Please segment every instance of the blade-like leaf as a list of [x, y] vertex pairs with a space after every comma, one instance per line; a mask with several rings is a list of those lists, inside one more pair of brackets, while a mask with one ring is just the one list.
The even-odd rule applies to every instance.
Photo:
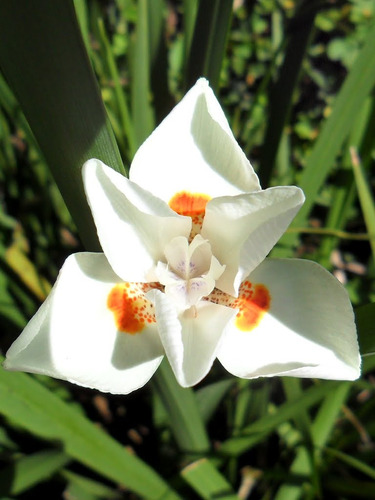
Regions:
[[89, 157], [96, 157], [120, 171], [123, 167], [116, 143], [105, 112], [98, 87], [84, 47], [71, 0], [41, 0], [37, 2], [4, 0], [0, 4], [0, 29], [2, 40], [0, 47], [0, 66], [4, 75], [18, 99], [75, 222], [86, 247], [92, 250], [100, 249], [90, 211], [84, 194], [81, 176], [81, 166]]
[[265, 416], [259, 420], [244, 428], [239, 435], [224, 442], [220, 448], [220, 453], [233, 456], [237, 456], [244, 452], [255, 444], [261, 441], [277, 427], [285, 421], [294, 417], [299, 413], [307, 409], [316, 404], [337, 386], [337, 382], [324, 382], [313, 386], [304, 391], [303, 395], [296, 401], [289, 401], [278, 407], [277, 413]]
[[164, 360], [152, 380], [155, 389], [158, 393], [167, 411], [172, 430], [176, 440], [179, 446], [183, 452], [194, 455], [204, 453], [208, 451], [210, 446], [208, 437], [204, 426], [202, 417], [199, 412], [199, 408], [193, 390], [189, 388], [182, 388], [178, 383], [167, 361]]
[[131, 455], [127, 450], [70, 406], [40, 384], [27, 374], [11, 372], [0, 369], [0, 413], [8, 418], [22, 428], [44, 439], [61, 443], [66, 454], [108, 478], [136, 492], [146, 499], [158, 500], [162, 499], [175, 500], [179, 498], [155, 471], [135, 456]]
[[[342, 87], [337, 97], [331, 114], [324, 125], [315, 145], [307, 160], [306, 166], [299, 180], [299, 185], [304, 191], [306, 195], [306, 200], [293, 222], [294, 227], [304, 227], [308, 216], [315, 202], [318, 193], [334, 164], [335, 159], [339, 152], [353, 125], [353, 119], [362, 107], [375, 82], [375, 25], [374, 23], [367, 35], [365, 42]], [[281, 243], [292, 245], [297, 241], [296, 234], [289, 233], [282, 238]]]
[[132, 79], [131, 83], [132, 95], [132, 112], [136, 145], [138, 148], [152, 131], [155, 125], [155, 120], [151, 104], [150, 85], [150, 64], [149, 41], [150, 31], [149, 27], [148, 4], [149, 0], [139, 0], [138, 5], [138, 16], [136, 33], [133, 46], [132, 61]]
[[30, 455], [21, 457], [12, 464], [3, 469], [0, 473], [0, 495], [17, 495], [25, 491], [39, 483], [48, 479], [53, 474], [66, 465], [72, 459], [64, 453], [58, 450], [49, 450], [40, 452]]
[[[350, 383], [341, 383], [326, 396], [311, 427], [311, 437], [312, 443], [319, 453], [329, 438], [334, 428], [335, 423], [348, 396], [350, 388]], [[317, 458], [307, 446], [301, 446], [298, 450], [296, 457], [290, 468], [291, 475], [298, 475], [304, 477], [313, 477], [316, 472], [315, 463]], [[286, 480], [275, 495], [275, 500], [298, 500], [301, 496], [301, 485], [291, 484]], [[314, 487], [318, 489], [315, 496], [320, 497], [319, 484]], [[315, 483], [319, 482], [315, 479]]]
[[272, 89], [270, 96], [270, 109], [260, 163], [259, 176], [262, 186], [267, 188], [275, 161], [283, 129], [287, 121], [291, 107], [293, 94], [300, 75], [302, 62], [309, 44], [316, 14], [321, 6], [321, 0], [307, 1], [302, 2], [290, 24], [288, 30], [289, 37], [284, 59], [278, 78]]
[[187, 466], [181, 473], [183, 477], [195, 491], [199, 494], [202, 499], [209, 500], [216, 498], [220, 498], [222, 500], [239, 500], [239, 498], [234, 492], [231, 486], [224, 477], [213, 465], [208, 459], [201, 459]]
[[362, 355], [375, 355], [375, 336], [374, 332], [375, 318], [375, 303], [371, 303], [355, 308], [355, 313], [356, 321], [358, 332], [360, 351]]
[[217, 91], [222, 61], [224, 56], [228, 30], [230, 25], [233, 0], [200, 0], [195, 23], [193, 38], [191, 42], [190, 51], [186, 66], [186, 74], [185, 83], [186, 89], [190, 88], [196, 81], [199, 77], [203, 76], [208, 79], [212, 88]]
[[359, 198], [365, 222], [370, 239], [370, 243], [374, 260], [375, 260], [375, 204], [371, 190], [357, 152], [355, 148], [351, 148], [352, 165]]

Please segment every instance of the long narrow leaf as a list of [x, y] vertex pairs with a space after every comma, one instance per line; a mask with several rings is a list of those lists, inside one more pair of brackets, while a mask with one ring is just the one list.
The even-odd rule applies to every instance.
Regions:
[[136, 145], [138, 148], [151, 132], [154, 128], [155, 122], [151, 105], [150, 80], [150, 66], [149, 37], [150, 33], [149, 28], [148, 2], [151, 0], [139, 0], [138, 5], [138, 23], [133, 47], [132, 62], [132, 79], [131, 83], [132, 95], [132, 112]]
[[285, 403], [279, 407], [277, 413], [265, 416], [258, 421], [242, 429], [241, 434], [224, 442], [219, 449], [221, 454], [233, 456], [237, 456], [244, 452], [258, 442], [262, 440], [269, 434], [274, 431], [274, 429], [285, 421], [294, 417], [300, 412], [314, 405], [331, 392], [337, 384], [336, 382], [323, 382], [309, 388], [303, 394], [297, 401], [292, 401]]
[[168, 363], [164, 360], [152, 380], [155, 389], [158, 393], [168, 413], [173, 433], [178, 444], [183, 452], [193, 455], [202, 454], [208, 451], [210, 446], [208, 437], [204, 426], [202, 417], [199, 412], [199, 408], [193, 390], [189, 388], [182, 388], [176, 380]]
[[136, 492], [146, 499], [158, 500], [162, 499], [175, 500], [179, 498], [155, 471], [135, 456], [131, 455], [127, 450], [91, 422], [28, 375], [21, 373], [13, 373], [0, 369], [0, 413], [9, 418], [20, 427], [44, 439], [60, 442], [66, 454], [110, 479]]
[[225, 51], [228, 30], [230, 25], [233, 0], [202, 0], [199, 2], [193, 37], [191, 42], [190, 51], [186, 67], [186, 76], [185, 80], [186, 88], [191, 87], [199, 77], [204, 76], [210, 81], [210, 85], [216, 90], [218, 85], [221, 67]]
[[90, 211], [84, 194], [80, 169], [85, 160], [95, 156], [120, 171], [123, 167], [116, 143], [106, 115], [97, 84], [84, 47], [71, 0], [41, 0], [37, 2], [4, 0], [0, 4], [0, 29], [2, 40], [0, 47], [0, 67], [19, 101], [76, 224], [83, 242], [88, 249], [95, 250], [100, 249]]
[[72, 459], [64, 453], [58, 450], [50, 450], [40, 452], [27, 456], [23, 456], [10, 465], [3, 469], [0, 474], [0, 495], [17, 495], [25, 491], [41, 482], [46, 480], [53, 474], [66, 465]]
[[[299, 180], [299, 186], [305, 191], [306, 201], [294, 220], [293, 225], [297, 227], [305, 226], [307, 218], [316, 200], [317, 195], [333, 166], [335, 159], [339, 152], [353, 125], [353, 119], [365, 101], [375, 83], [375, 25], [374, 23], [367, 35], [365, 42], [342, 87], [336, 99], [332, 113], [327, 120], [312, 151], [307, 160], [307, 164]], [[292, 245], [297, 241], [296, 234], [286, 234], [281, 241], [285, 244]]]
[[[333, 430], [336, 421], [343, 405], [347, 399], [350, 388], [350, 383], [342, 383], [337, 386], [335, 390], [331, 391], [325, 398], [311, 427], [311, 435], [312, 443], [318, 451], [326, 444]], [[309, 449], [305, 446], [301, 446], [298, 451], [295, 459], [290, 468], [290, 474], [311, 477], [316, 471], [314, 467], [316, 457], [311, 457]], [[301, 491], [300, 485], [284, 483], [275, 495], [275, 500], [299, 500]], [[315, 496], [320, 497], [319, 490]]]
[[208, 500], [219, 498], [222, 500], [239, 500], [239, 498], [233, 491], [232, 487], [213, 465], [208, 459], [202, 459], [191, 464], [184, 469], [181, 474], [190, 485], [203, 499]]
[[355, 314], [358, 332], [360, 351], [362, 355], [375, 355], [375, 337], [374, 333], [375, 317], [375, 303], [371, 303], [355, 308]]
[[373, 196], [357, 152], [355, 148], [351, 148], [352, 164], [354, 175], [358, 192], [359, 199], [367, 229], [370, 239], [370, 243], [374, 261], [375, 259], [375, 204]]
[[293, 94], [300, 75], [302, 62], [310, 41], [315, 18], [321, 4], [320, 0], [314, 1], [308, 0], [303, 2], [290, 23], [288, 31], [289, 37], [284, 59], [277, 82], [273, 86], [270, 96], [270, 110], [258, 175], [264, 188], [269, 184], [271, 174], [275, 161], [283, 129], [287, 121], [291, 107]]

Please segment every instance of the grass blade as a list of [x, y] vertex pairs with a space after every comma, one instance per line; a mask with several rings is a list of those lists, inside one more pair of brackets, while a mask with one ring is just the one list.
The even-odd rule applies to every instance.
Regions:
[[219, 450], [221, 454], [233, 456], [237, 456], [241, 454], [258, 442], [261, 441], [276, 428], [285, 421], [295, 417], [300, 412], [304, 411], [317, 403], [328, 394], [337, 386], [337, 382], [324, 382], [313, 386], [304, 391], [303, 395], [297, 400], [287, 402], [279, 406], [276, 413], [262, 417], [261, 419], [247, 426], [241, 431], [240, 435], [223, 442]]
[[46, 480], [52, 475], [66, 465], [72, 459], [60, 450], [48, 450], [21, 457], [12, 464], [1, 470], [0, 477], [0, 495], [17, 495], [31, 488], [41, 482]]
[[155, 389], [158, 393], [167, 411], [173, 432], [176, 440], [181, 450], [185, 453], [194, 455], [206, 453], [210, 449], [210, 444], [193, 390], [188, 388], [182, 388], [178, 383], [167, 361], [164, 360], [152, 380]]
[[84, 194], [81, 176], [81, 167], [85, 160], [91, 157], [96, 157], [122, 172], [122, 161], [108, 120], [104, 108], [96, 81], [85, 50], [71, 1], [65, 0], [30, 2], [22, 0], [15, 3], [10, 0], [5, 0], [0, 3], [0, 30], [2, 34], [2, 42], [0, 46], [0, 65], [7, 80], [16, 95], [76, 224], [83, 242], [88, 249], [95, 250], [100, 249], [93, 220]]
[[151, 105], [150, 84], [150, 64], [149, 41], [150, 29], [149, 25], [148, 4], [149, 0], [139, 0], [138, 5], [138, 17], [136, 33], [133, 47], [132, 60], [132, 80], [131, 84], [132, 96], [132, 112], [134, 127], [136, 146], [139, 147], [155, 127], [155, 121]]
[[[311, 436], [312, 444], [319, 454], [322, 448], [328, 440], [332, 432], [341, 409], [347, 398], [350, 388], [349, 382], [340, 384], [326, 396], [311, 427]], [[295, 459], [290, 468], [290, 474], [305, 477], [314, 477], [317, 473], [316, 463], [317, 459], [316, 453], [312, 454], [312, 450], [307, 446], [301, 446], [298, 451]], [[298, 500], [301, 496], [302, 491], [300, 485], [289, 484], [287, 482], [280, 487], [275, 496], [275, 500]], [[318, 499], [320, 497], [319, 478], [315, 478], [315, 494]]]
[[131, 455], [127, 450], [70, 406], [28, 375], [23, 373], [10, 372], [0, 369], [0, 413], [22, 428], [44, 439], [61, 443], [66, 454], [115, 482], [123, 485], [139, 494], [145, 499], [156, 500], [164, 499], [175, 500], [179, 498], [157, 473], [135, 456]]
[[360, 350], [362, 356], [371, 355], [375, 355], [375, 338], [374, 334], [375, 316], [375, 303], [371, 303], [355, 308], [355, 314], [359, 340]]
[[215, 498], [219, 498], [222, 500], [239, 500], [239, 498], [233, 491], [232, 487], [227, 481], [213, 465], [208, 459], [201, 459], [191, 464], [182, 470], [181, 474], [188, 483], [203, 499], [208, 500]]
[[268, 119], [268, 124], [265, 135], [264, 144], [260, 161], [259, 176], [261, 183], [264, 188], [268, 186], [271, 174], [275, 161], [283, 129], [287, 121], [292, 103], [292, 99], [299, 77], [304, 56], [310, 41], [315, 18], [321, 4], [320, 0], [312, 2], [309, 0], [302, 2], [293, 19], [291, 20], [289, 28], [289, 39], [285, 54], [284, 61], [277, 81], [273, 87], [270, 96], [270, 111]]
[[356, 149], [352, 147], [350, 150], [351, 154], [353, 170], [358, 192], [359, 199], [370, 240], [370, 244], [374, 261], [375, 261], [375, 203], [360, 160]]
[[212, 88], [217, 90], [222, 62], [224, 55], [228, 31], [230, 26], [232, 8], [233, 0], [200, 0], [198, 7], [193, 37], [191, 44], [189, 56], [186, 65], [186, 74], [185, 83], [186, 89], [190, 88], [196, 81], [199, 77], [203, 76], [208, 79]]
[[[353, 125], [353, 118], [362, 107], [375, 82], [375, 53], [373, 49], [375, 45], [375, 23], [368, 32], [365, 42], [342, 87], [337, 97], [331, 114], [324, 125], [315, 145], [307, 160], [306, 166], [299, 180], [299, 185], [305, 192], [306, 200], [293, 222], [294, 227], [304, 227], [308, 216], [314, 204], [319, 191], [333, 166], [335, 159], [339, 152]], [[294, 234], [287, 234], [282, 238], [281, 243], [292, 246], [296, 243], [298, 237]]]

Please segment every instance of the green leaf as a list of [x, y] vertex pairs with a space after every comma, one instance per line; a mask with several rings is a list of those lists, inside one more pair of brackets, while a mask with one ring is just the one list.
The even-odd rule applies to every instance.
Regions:
[[204, 422], [207, 423], [215, 412], [218, 406], [231, 387], [233, 386], [235, 382], [234, 379], [230, 379], [226, 380], [222, 380], [208, 385], [196, 391], [196, 396], [197, 402], [199, 409], [200, 414]]
[[74, 493], [82, 497], [88, 496], [86, 497], [102, 498], [106, 500], [110, 500], [121, 499], [122, 497], [121, 493], [103, 484], [93, 480], [67, 470], [62, 470], [61, 475], [69, 484], [66, 493], [66, 498], [75, 498]]
[[357, 152], [355, 148], [351, 148], [352, 165], [360, 202], [368, 234], [369, 234], [373, 258], [375, 261], [375, 204], [370, 187]]
[[122, 161], [103, 105], [97, 83], [88, 59], [77, 22], [71, 0], [41, 0], [37, 2], [4, 0], [0, 4], [0, 31], [2, 35], [2, 42], [0, 46], [0, 66], [11, 88], [16, 95], [75, 222], [86, 248], [92, 250], [100, 249], [93, 220], [84, 193], [81, 177], [81, 166], [88, 158], [97, 157], [119, 171], [123, 171]]
[[284, 127], [287, 122], [291, 108], [293, 95], [301, 72], [301, 67], [307, 49], [309, 45], [314, 24], [315, 17], [321, 5], [321, 0], [308, 0], [301, 3], [293, 19], [290, 21], [288, 31], [288, 44], [286, 49], [283, 63], [277, 80], [272, 89], [270, 96], [270, 111], [267, 122], [268, 124], [266, 130], [258, 174], [263, 188], [268, 186], [272, 170], [274, 166], [276, 157]]
[[[314, 480], [315, 486], [315, 494], [318, 499], [321, 495], [319, 483], [319, 479], [315, 477], [317, 473], [316, 461], [318, 457], [316, 455], [321, 452], [321, 448], [325, 445], [332, 433], [338, 417], [349, 393], [350, 387], [350, 383], [339, 383], [325, 398], [311, 427], [311, 443], [315, 448], [315, 453], [312, 453], [313, 450], [308, 446], [304, 445], [300, 447], [297, 452], [296, 457], [289, 470], [292, 477], [296, 475], [300, 477], [310, 477]], [[301, 498], [301, 486], [285, 481], [275, 495], [275, 500], [297, 500]]]
[[233, 491], [232, 487], [227, 481], [213, 465], [208, 459], [201, 459], [186, 467], [182, 470], [181, 474], [188, 483], [200, 496], [202, 498], [206, 500], [218, 499], [223, 500], [239, 500], [239, 498]]
[[158, 123], [166, 116], [175, 103], [173, 98], [169, 91], [169, 83], [168, 79], [169, 73], [168, 49], [167, 45], [168, 41], [165, 35], [166, 15], [166, 4], [165, 0], [149, 0], [147, 5], [148, 9], [149, 43], [151, 75], [150, 76], [150, 83], [153, 100], [153, 106], [155, 111], [156, 121]]
[[240, 435], [223, 442], [219, 450], [221, 454], [233, 456], [237, 456], [249, 449], [257, 443], [264, 440], [269, 433], [273, 432], [281, 423], [294, 417], [317, 403], [328, 394], [337, 386], [337, 382], [329, 381], [331, 382], [321, 382], [305, 390], [298, 400], [287, 402], [278, 407], [277, 412], [266, 416], [251, 424], [242, 429]]
[[189, 388], [184, 388], [179, 385], [173, 373], [167, 360], [164, 360], [156, 373], [152, 379], [152, 384], [159, 395], [167, 411], [172, 430], [175, 438], [181, 450], [185, 453], [192, 455], [206, 453], [210, 447], [209, 441], [193, 390]]
[[355, 315], [358, 332], [358, 334], [360, 349], [361, 354], [365, 356], [368, 355], [375, 355], [375, 337], [374, 333], [375, 317], [375, 303], [372, 303], [361, 306], [355, 308]]
[[352, 468], [359, 471], [363, 474], [366, 475], [375, 481], [375, 468], [372, 467], [360, 460], [347, 454], [335, 449], [326, 447], [324, 452], [336, 459], [340, 460], [348, 465]]
[[4, 468], [0, 472], [0, 495], [17, 495], [25, 491], [39, 483], [46, 480], [69, 462], [72, 459], [64, 453], [58, 450], [48, 450], [19, 458], [12, 464]]
[[132, 112], [134, 127], [136, 146], [139, 147], [155, 127], [155, 120], [152, 106], [151, 105], [150, 78], [150, 63], [149, 40], [150, 33], [148, 7], [150, 0], [138, 0], [138, 18], [135, 38], [132, 49], [132, 77], [131, 81], [132, 99]]
[[130, 115], [126, 98], [120, 81], [120, 77], [112, 49], [105, 31], [104, 24], [102, 19], [98, 19], [98, 25], [101, 42], [103, 46], [107, 65], [109, 72], [114, 84], [114, 88], [117, 104], [117, 108], [120, 116], [121, 126], [121, 134], [127, 142], [128, 146], [128, 154], [131, 159], [136, 151], [136, 142], [134, 132], [134, 127]]
[[23, 373], [10, 372], [0, 369], [0, 412], [20, 427], [44, 439], [61, 443], [66, 454], [102, 475], [134, 491], [146, 499], [158, 500], [162, 499], [175, 500], [179, 498], [157, 473], [137, 457], [132, 455], [122, 446], [83, 416], [28, 375]]
[[[306, 200], [293, 222], [293, 226], [298, 227], [305, 226], [307, 218], [315, 202], [320, 189], [324, 183], [334, 164], [335, 160], [341, 149], [353, 125], [354, 118], [362, 107], [375, 82], [375, 25], [374, 23], [367, 35], [365, 42], [342, 87], [335, 101], [332, 113], [326, 121], [314, 147], [307, 159], [307, 163], [299, 181], [299, 185], [305, 192]], [[289, 233], [282, 238], [281, 243], [292, 245], [296, 243], [297, 239], [296, 235]]]
[[194, 85], [197, 79], [203, 76], [208, 79], [212, 88], [217, 90], [222, 62], [224, 57], [227, 36], [230, 25], [233, 0], [201, 0], [198, 5], [193, 37], [191, 43], [189, 56], [186, 65], [186, 70], [185, 87], [187, 89]]

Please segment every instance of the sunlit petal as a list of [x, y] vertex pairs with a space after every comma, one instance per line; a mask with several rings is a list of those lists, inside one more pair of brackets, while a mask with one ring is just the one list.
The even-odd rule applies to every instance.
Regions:
[[257, 283], [263, 286], [269, 293], [270, 302], [268, 311], [255, 301], [253, 295], [249, 295], [247, 306], [250, 313], [248, 321], [239, 325], [237, 318], [230, 326], [222, 343], [218, 357], [225, 368], [234, 375], [246, 378], [254, 378], [262, 376], [287, 375], [301, 377], [310, 377], [351, 380], [358, 378], [359, 374], [360, 362], [353, 311], [346, 291], [334, 277], [323, 268], [314, 262], [295, 259], [271, 260], [262, 263], [247, 279], [255, 291]]
[[213, 254], [227, 268], [215, 284], [220, 289], [232, 295], [236, 295], [241, 282], [264, 259], [287, 228], [304, 201], [304, 194], [298, 187], [290, 186], [288, 187], [276, 187], [254, 193], [240, 195], [233, 197], [223, 197], [212, 200], [207, 205], [202, 230], [202, 236], [210, 242]]
[[106, 392], [125, 394], [143, 386], [155, 372], [163, 357], [163, 350], [155, 323], [145, 326], [141, 332], [134, 334], [119, 332], [116, 326], [112, 312], [107, 306], [108, 296], [113, 286], [121, 280], [111, 269], [103, 254], [80, 253], [69, 257], [63, 267], [52, 292], [20, 336], [13, 344], [7, 353], [5, 368], [40, 373]]
[[243, 192], [251, 192], [260, 189], [258, 179], [246, 157], [234, 138], [224, 114], [207, 81], [201, 78], [197, 83], [176, 106], [139, 149], [135, 156], [130, 169], [130, 178], [168, 203], [177, 192], [203, 193], [212, 197], [237, 194]]
[[115, 272], [126, 281], [150, 281], [154, 279], [153, 270], [157, 263], [163, 256], [165, 245], [175, 236], [188, 236], [191, 228], [191, 218], [176, 215], [164, 202], [97, 160], [90, 160], [84, 165], [83, 174], [86, 193], [97, 228], [100, 241], [105, 254]]
[[173, 303], [164, 293], [154, 290], [146, 294], [155, 304], [156, 317], [160, 335], [166, 354], [178, 381], [185, 388], [196, 384], [208, 373], [216, 356], [225, 326], [234, 317], [235, 311], [223, 306], [203, 301], [196, 307], [179, 315]]

